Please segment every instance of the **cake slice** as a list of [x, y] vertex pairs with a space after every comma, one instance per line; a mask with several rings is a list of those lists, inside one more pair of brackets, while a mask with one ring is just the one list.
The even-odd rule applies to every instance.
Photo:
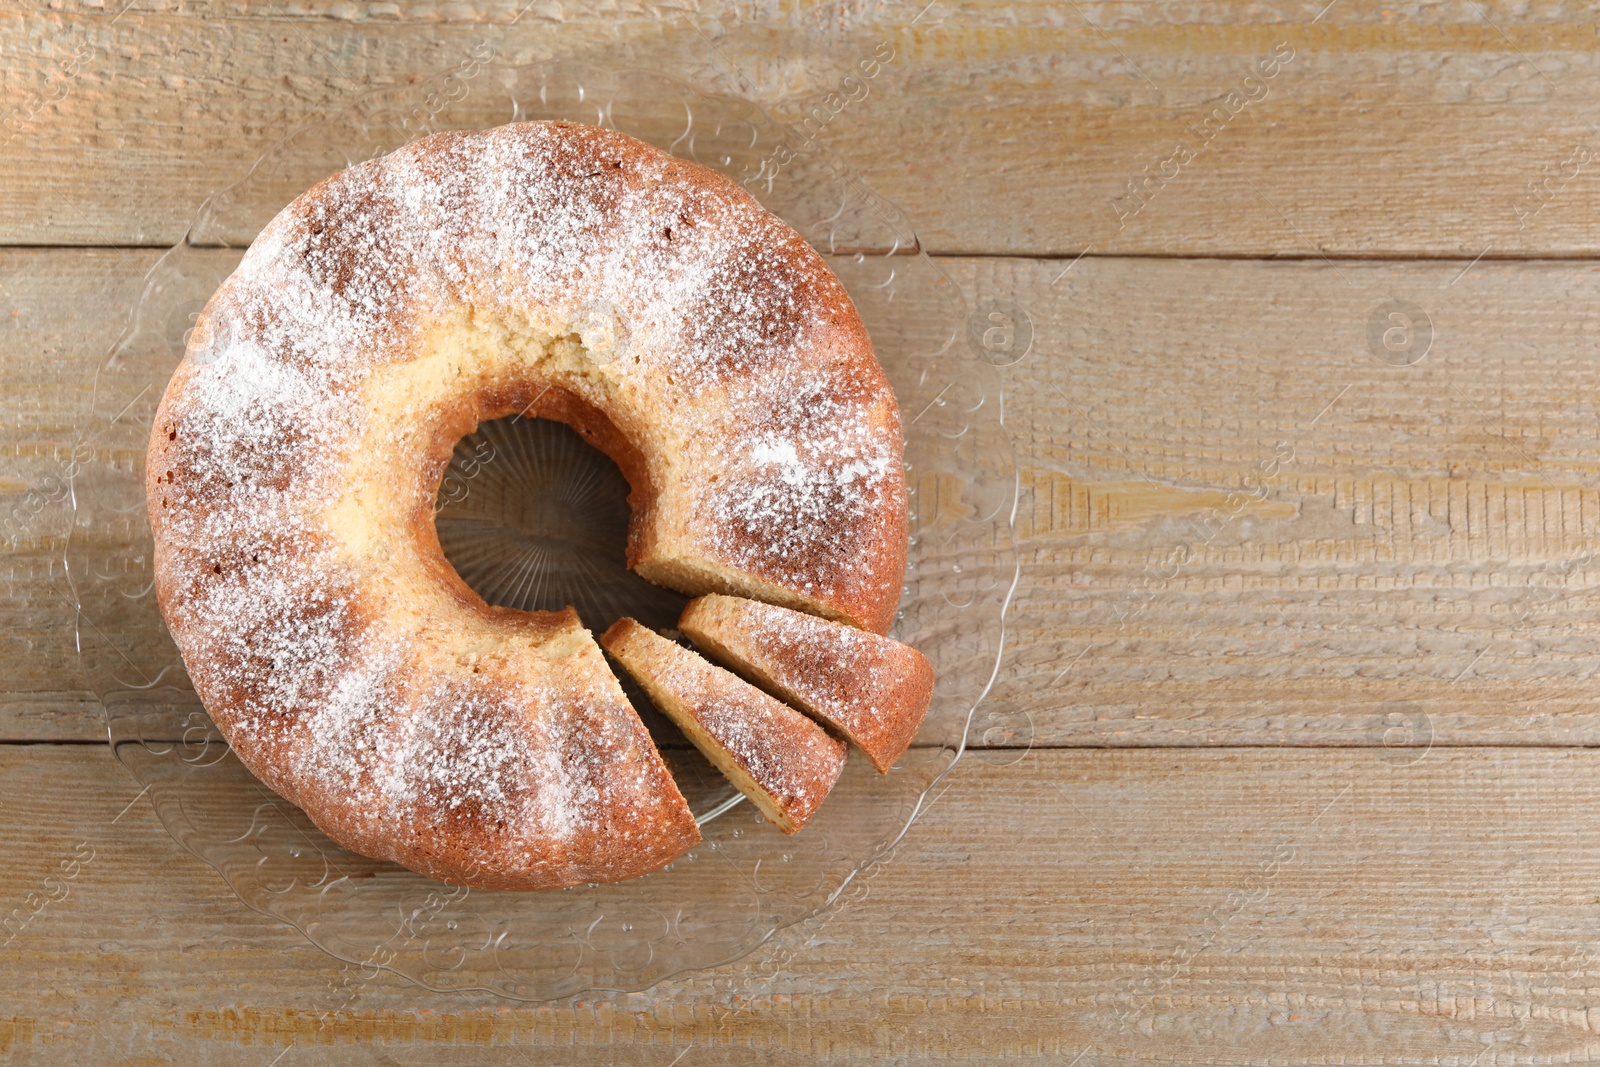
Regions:
[[691, 601], [680, 618], [679, 628], [706, 654], [749, 680], [833, 728], [863, 750], [879, 771], [884, 773], [904, 753], [924, 719], [931, 699], [934, 678], [931, 665], [921, 653], [902, 643], [863, 630], [782, 607], [728, 595], [710, 594]]
[[600, 643], [642, 687], [651, 699], [766, 817], [788, 834], [804, 826], [834, 785], [844, 766], [847, 748], [811, 720], [733, 674], [627, 617], [614, 624], [600, 638]]

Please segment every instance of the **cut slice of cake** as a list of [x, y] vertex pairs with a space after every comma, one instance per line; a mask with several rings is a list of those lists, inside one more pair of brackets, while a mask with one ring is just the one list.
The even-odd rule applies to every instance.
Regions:
[[627, 617], [618, 621], [600, 637], [600, 643], [642, 687], [651, 699], [767, 818], [787, 833], [795, 833], [808, 821], [836, 782], [844, 765], [847, 748], [810, 719], [733, 674]]
[[689, 602], [678, 626], [702, 651], [752, 682], [834, 728], [865, 752], [880, 772], [885, 772], [904, 752], [924, 720], [931, 698], [934, 678], [932, 667], [922, 654], [905, 644], [853, 627], [782, 607], [738, 597], [712, 593]]

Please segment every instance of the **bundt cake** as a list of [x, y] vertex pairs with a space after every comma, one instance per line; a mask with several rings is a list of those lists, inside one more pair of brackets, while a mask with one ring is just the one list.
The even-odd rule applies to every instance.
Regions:
[[433, 520], [436, 493], [456, 442], [482, 422], [517, 413], [567, 422], [616, 461], [631, 486], [628, 564], [650, 580], [689, 594], [734, 593], [883, 634], [895, 613], [906, 557], [906, 506], [898, 407], [850, 299], [813, 248], [730, 180], [615, 132], [569, 123], [523, 123], [480, 132], [438, 134], [340, 172], [299, 197], [269, 223], [203, 311], [153, 423], [146, 474], [158, 599], [198, 695], [243, 764], [343, 845], [453, 883], [530, 890], [628, 878], [660, 867], [699, 840], [693, 817], [590, 633], [572, 611], [528, 613], [490, 606], [462, 582], [441, 552]]

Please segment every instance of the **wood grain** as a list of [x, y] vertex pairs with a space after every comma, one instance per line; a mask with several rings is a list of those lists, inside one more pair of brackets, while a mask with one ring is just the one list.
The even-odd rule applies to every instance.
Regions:
[[156, 257], [146, 251], [78, 250], [65, 253], [0, 251], [0, 553], [1, 658], [7, 679], [0, 697], [0, 738], [42, 740], [96, 740], [104, 738], [103, 716], [87, 689], [74, 644], [74, 600], [61, 558], [72, 510], [68, 482], [82, 420], [88, 409], [93, 371], [123, 327], [143, 275]]
[[[971, 259], [949, 264], [953, 278], [981, 298], [1008, 297], [1033, 315], [1034, 352], [1006, 373], [1006, 420], [1016, 437], [1023, 490], [1018, 521], [1024, 575], [1010, 618], [1011, 648], [989, 707], [997, 731], [1048, 743], [1373, 744], [1401, 720], [1441, 743], [1594, 744], [1594, 649], [1600, 636], [1596, 411], [1600, 371], [1586, 316], [1600, 301], [1594, 268], [1576, 263], [1337, 263], [1320, 260], [1291, 263], [1085, 260], [1063, 279], [1059, 263]], [[1416, 307], [1415, 339], [1433, 336], [1424, 358], [1406, 367], [1381, 342], [1393, 299]]]
[[908, 1064], [940, 1062], [1113, 1064], [1584, 1063], [1600, 1054], [1591, 1012], [1599, 977], [1593, 887], [1600, 878], [1600, 753], [1580, 750], [1436, 750], [1406, 767], [1369, 752], [1240, 750], [972, 753], [893, 858], [837, 911], [784, 932], [748, 959], [632, 995], [599, 993], [530, 1007], [479, 996], [426, 993], [386, 975], [366, 983], [326, 1027], [318, 1024], [348, 975], [292, 931], [237, 905], [212, 871], [181, 853], [140, 800], [133, 785], [102, 747], [0, 747], [0, 843], [12, 859], [0, 869], [0, 903], [7, 914], [43, 887], [63, 857], [93, 856], [0, 951], [0, 1056], [13, 1063], [241, 1064], [362, 1063], [670, 1064]]
[[606, 8], [477, 0], [449, 5], [349, 3], [314, 12], [292, 4], [141, 2], [8, 14], [0, 160], [0, 244], [169, 245], [182, 237], [201, 199], [238, 178], [267, 146], [336, 103], [454, 69], [484, 40], [510, 62], [561, 59], [663, 70], [694, 84], [759, 101], [792, 125], [794, 145], [827, 147], [909, 214], [927, 248], [944, 254], [1096, 255], [1594, 256], [1600, 140], [1591, 116], [1600, 92], [1600, 35], [1592, 12], [1495, 0], [1455, 5], [1309, 0], [1267, 7], [1217, 0], [1181, 4], [910, 2], [815, 7], [764, 2]]
[[[952, 258], [941, 265], [977, 301], [1006, 298], [1025, 310], [1035, 335], [1030, 355], [1003, 370], [1006, 419], [1015, 436], [1022, 490], [1016, 530], [1024, 562], [1003, 667], [973, 740], [990, 744], [1412, 744], [1600, 744], [1593, 648], [1600, 639], [1600, 500], [1595, 412], [1600, 409], [1600, 274], [1580, 263], [1379, 263], [1084, 260], [1063, 278], [1058, 262]], [[0, 255], [0, 281], [21, 314], [0, 335], [0, 367], [18, 383], [2, 395], [17, 410], [3, 445], [17, 472], [0, 499], [23, 512], [70, 457], [75, 421], [87, 407], [90, 370], [113, 340], [151, 254], [13, 250]], [[60, 507], [52, 500], [25, 529], [29, 538], [8, 560], [13, 682], [0, 727], [10, 739], [100, 739], [104, 727], [77, 669], [59, 556]], [[1397, 294], [1425, 309], [1434, 336], [1426, 357], [1408, 368], [1379, 360], [1368, 346], [1368, 319]], [[904, 329], [930, 310], [912, 303], [878, 306], [865, 291], [861, 303], [874, 329]]]
[[[1600, 626], [1597, 298], [1600, 28], [1593, 11], [1561, 3], [1055, 2], [567, 4], [67, 0], [0, 12], [0, 247], [0, 262], [0, 658], [0, 1062], [19, 1063], [813, 1064], [1428, 1064], [1461, 1067], [1596, 1062], [1599, 722], [1593, 651]], [[745, 960], [631, 994], [598, 993], [537, 1005], [423, 991], [387, 974], [369, 980], [237, 902], [213, 871], [180, 851], [102, 744], [105, 729], [76, 662], [70, 577], [60, 563], [71, 464], [102, 469], [133, 457], [73, 448], [93, 377], [158, 250], [184, 237], [199, 204], [302, 122], [377, 89], [411, 101], [487, 41], [503, 59], [654, 69], [768, 106], [807, 159], [833, 153], [900, 207], [972, 303], [1015, 327], [997, 394], [1017, 449], [1019, 577], [1002, 665], [963, 762], [897, 851], [823, 916], [783, 932]], [[287, 194], [266, 183], [204, 235], [242, 245]], [[920, 327], [932, 309], [857, 289], [875, 331]]]

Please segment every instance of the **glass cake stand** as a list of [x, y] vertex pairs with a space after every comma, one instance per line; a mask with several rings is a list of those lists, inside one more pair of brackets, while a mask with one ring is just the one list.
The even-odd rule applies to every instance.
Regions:
[[[158, 816], [179, 844], [215, 868], [247, 906], [292, 924], [317, 946], [370, 973], [385, 968], [434, 990], [482, 990], [529, 1001], [595, 989], [640, 990], [674, 973], [737, 959], [782, 928], [827, 908], [865, 868], [890, 852], [964, 748], [973, 713], [995, 674], [1017, 561], [1010, 530], [1016, 478], [1000, 415], [997, 372], [964, 344], [965, 305], [957, 289], [920, 249], [904, 217], [837, 160], [748, 102], [696, 89], [662, 74], [560, 65], [502, 66], [487, 53], [404, 93], [380, 93], [298, 131], [266, 153], [240, 181], [205, 201], [185, 238], [152, 268], [125, 331], [96, 373], [92, 412], [74, 456], [66, 563], [78, 607], [79, 655], [104, 708], [116, 757], [146, 788]], [[617, 129], [730, 175], [815, 244], [853, 295], [902, 406], [911, 507], [910, 565], [893, 635], [923, 650], [938, 674], [933, 706], [912, 750], [884, 777], [855, 754], [835, 791], [805, 831], [789, 838], [767, 824], [662, 720], [647, 718], [700, 822], [705, 841], [664, 870], [628, 882], [541, 893], [470, 892], [340, 849], [297, 809], [259, 784], [232, 755], [196, 698], [154, 598], [142, 476], [150, 421], [197, 314], [257, 230], [286, 202], [327, 175], [429, 133], [544, 118], [574, 119]], [[682, 600], [627, 573], [620, 563], [626, 508], [620, 473], [563, 427], [534, 420], [488, 423], [460, 444], [440, 492], [440, 539], [463, 577], [490, 600], [530, 609], [573, 603], [595, 631], [625, 612], [670, 627]]]

